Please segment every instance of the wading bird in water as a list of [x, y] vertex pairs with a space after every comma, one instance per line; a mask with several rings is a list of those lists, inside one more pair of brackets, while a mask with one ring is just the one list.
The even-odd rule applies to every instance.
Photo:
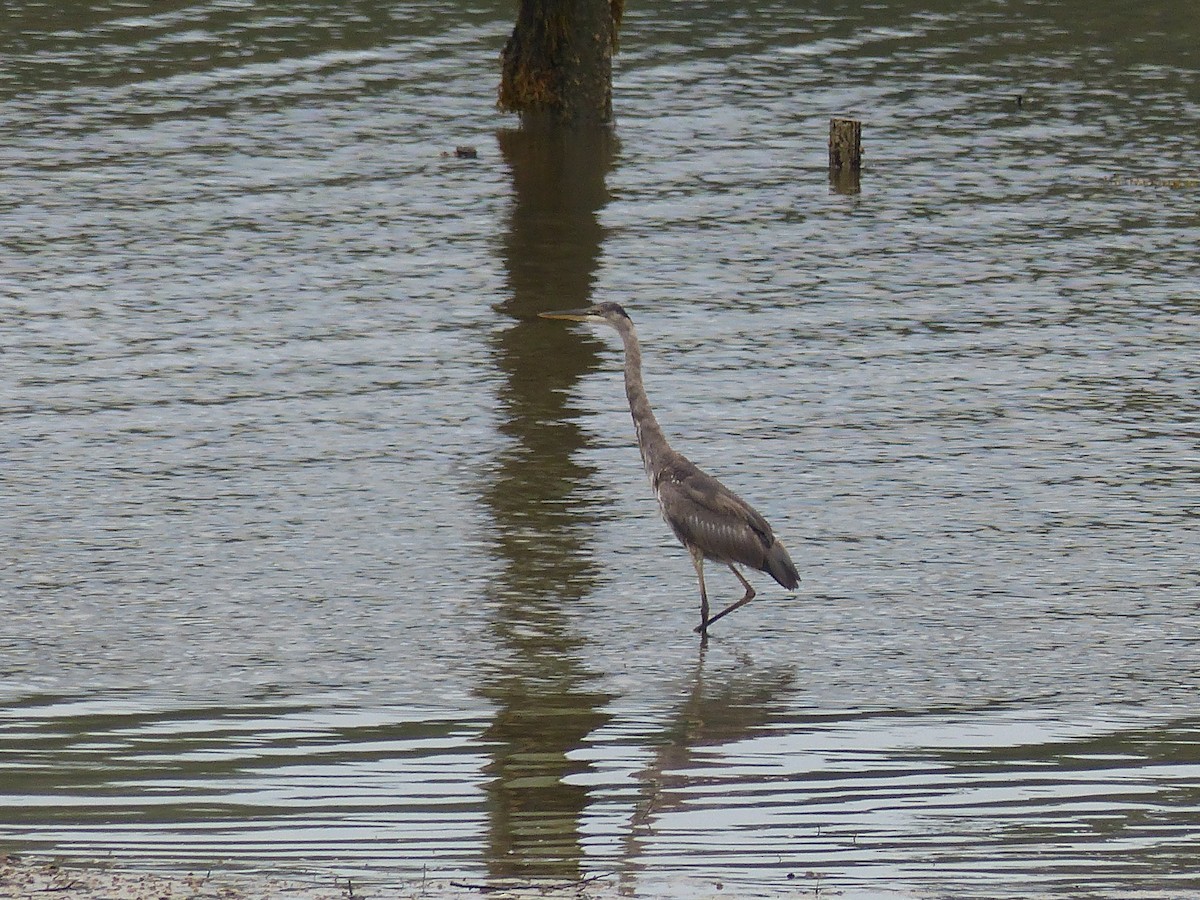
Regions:
[[[620, 334], [625, 350], [624, 377], [627, 397], [644, 466], [658, 500], [663, 517], [691, 555], [699, 582], [701, 603], [701, 623], [695, 630], [706, 640], [708, 626], [751, 601], [757, 593], [734, 563], [769, 573], [782, 587], [791, 590], [799, 585], [799, 575], [788, 554], [764, 518], [746, 502], [670, 446], [657, 421], [644, 390], [641, 369], [641, 351], [633, 321], [619, 304], [607, 302], [584, 309], [539, 313], [543, 318], [611, 325]], [[746, 590], [742, 598], [710, 617], [703, 568], [705, 559], [726, 564]]]

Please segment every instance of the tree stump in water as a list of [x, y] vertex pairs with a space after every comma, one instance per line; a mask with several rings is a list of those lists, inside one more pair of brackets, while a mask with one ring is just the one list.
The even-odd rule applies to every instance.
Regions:
[[837, 118], [832, 118], [830, 122], [829, 145], [829, 177], [836, 191], [843, 193], [857, 193], [860, 189], [860, 175], [862, 154], [861, 143], [861, 123], [856, 120]]
[[623, 0], [521, 0], [515, 27], [502, 52], [502, 70], [498, 101], [499, 109], [520, 114], [523, 121], [547, 121], [557, 124], [580, 125], [608, 124], [612, 118], [611, 65], [623, 8]]

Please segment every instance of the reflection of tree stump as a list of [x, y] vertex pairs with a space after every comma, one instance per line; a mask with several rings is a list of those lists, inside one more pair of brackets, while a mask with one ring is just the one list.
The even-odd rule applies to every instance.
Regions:
[[830, 122], [829, 147], [829, 176], [836, 190], [845, 193], [858, 193], [862, 154], [861, 143], [861, 123], [850, 119], [832, 118]]
[[[595, 798], [586, 778], [592, 764], [579, 753], [608, 721], [615, 696], [598, 686], [599, 674], [587, 660], [588, 631], [580, 627], [582, 601], [595, 594], [604, 574], [588, 549], [600, 521], [593, 504], [579, 499], [598, 475], [581, 452], [595, 441], [571, 406], [580, 379], [600, 365], [600, 343], [534, 324], [539, 310], [593, 304], [593, 286], [602, 261], [605, 233], [599, 217], [609, 197], [606, 181], [617, 148], [611, 127], [522, 127], [497, 133], [499, 150], [512, 175], [513, 202], [499, 253], [506, 275], [508, 297], [499, 308], [509, 325], [492, 329], [486, 340], [497, 433], [503, 436], [486, 464], [487, 477], [478, 479], [479, 508], [489, 527], [482, 539], [492, 563], [479, 594], [488, 624], [483, 641], [495, 648], [473, 666], [471, 679], [495, 711], [482, 740], [490, 760], [485, 769], [486, 837], [482, 842], [483, 861], [491, 879], [563, 879], [580, 883], [591, 868], [589, 825]], [[569, 900], [584, 896], [573, 891], [550, 894]]]
[[497, 103], [502, 110], [519, 113], [524, 118], [539, 118], [574, 124], [608, 123], [612, 116], [611, 93], [611, 62], [624, 0], [521, 0], [516, 26], [502, 53], [502, 74]]

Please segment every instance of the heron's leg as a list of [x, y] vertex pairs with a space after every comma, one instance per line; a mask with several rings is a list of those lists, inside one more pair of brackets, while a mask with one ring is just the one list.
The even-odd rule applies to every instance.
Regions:
[[756, 595], [755, 590], [739, 571], [730, 563], [729, 567], [744, 587], [746, 591], [745, 595], [738, 601], [730, 605], [715, 615], [708, 619], [706, 624], [710, 624], [750, 602]]
[[701, 624], [693, 630], [706, 636], [706, 628], [708, 623], [709, 607], [704, 578], [703, 569], [704, 558], [702, 553], [695, 549], [689, 548], [698, 579], [701, 599]]

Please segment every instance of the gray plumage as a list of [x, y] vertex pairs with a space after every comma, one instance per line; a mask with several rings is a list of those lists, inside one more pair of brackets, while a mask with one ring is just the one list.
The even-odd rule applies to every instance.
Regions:
[[[709, 625], [752, 600], [756, 593], [734, 564], [769, 573], [782, 587], [791, 590], [799, 585], [799, 576], [788, 554], [764, 518], [746, 502], [670, 446], [659, 425], [645, 393], [641, 371], [641, 352], [634, 325], [625, 310], [617, 303], [604, 303], [585, 309], [540, 314], [545, 318], [608, 324], [618, 331], [625, 347], [625, 386], [643, 463], [659, 503], [662, 515], [684, 547], [690, 551], [701, 589], [701, 623], [695, 630], [705, 636]], [[710, 618], [702, 565], [705, 559], [727, 564], [746, 590], [744, 597]]]

